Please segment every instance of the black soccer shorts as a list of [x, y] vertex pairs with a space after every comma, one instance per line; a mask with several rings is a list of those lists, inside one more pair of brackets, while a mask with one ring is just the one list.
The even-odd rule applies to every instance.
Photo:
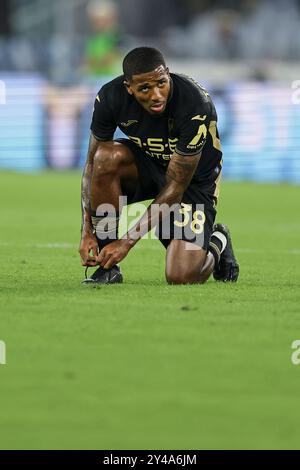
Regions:
[[[170, 213], [159, 225], [156, 229], [156, 234], [164, 246], [167, 247], [172, 239], [177, 239], [187, 241], [193, 243], [207, 251], [216, 215], [217, 193], [217, 186], [220, 179], [220, 174], [216, 174], [216, 178], [212, 177], [208, 183], [204, 184], [193, 178], [190, 184], [184, 194], [181, 204], [177, 204]], [[139, 180], [134, 194], [127, 194], [127, 200], [129, 204], [156, 198], [166, 183], [166, 167], [157, 163], [133, 142], [127, 139], [117, 139], [117, 142], [127, 146], [131, 150], [134, 155], [139, 175]]]

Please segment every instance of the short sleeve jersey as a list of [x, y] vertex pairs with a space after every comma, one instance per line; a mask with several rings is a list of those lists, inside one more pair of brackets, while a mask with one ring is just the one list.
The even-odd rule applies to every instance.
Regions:
[[152, 115], [146, 111], [126, 89], [123, 83], [124, 77], [120, 76], [103, 86], [96, 98], [91, 127], [92, 134], [98, 141], [108, 141], [112, 140], [117, 127], [146, 154], [150, 158], [157, 164], [166, 168], [174, 152], [183, 156], [194, 156], [202, 154], [194, 176], [199, 180], [207, 181], [219, 174], [222, 156], [221, 146], [217, 128], [217, 116], [215, 108], [210, 96], [204, 88], [195, 81], [187, 76], [176, 74], [171, 74], [171, 92], [165, 111], [160, 115]]

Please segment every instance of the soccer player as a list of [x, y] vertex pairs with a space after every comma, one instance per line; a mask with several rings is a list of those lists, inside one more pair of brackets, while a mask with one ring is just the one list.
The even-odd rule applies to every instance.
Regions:
[[[123, 75], [104, 85], [97, 96], [92, 121], [88, 155], [82, 179], [82, 236], [79, 250], [83, 267], [99, 266], [97, 270], [82, 283], [96, 285], [122, 282], [123, 278], [118, 264], [147, 232], [156, 226], [159, 239], [167, 249], [166, 264], [166, 281], [171, 284], [204, 283], [212, 273], [217, 281], [236, 281], [239, 274], [239, 267], [234, 255], [229, 229], [223, 224], [214, 225], [222, 161], [222, 153], [217, 127], [217, 117], [214, 105], [208, 92], [192, 79], [186, 76], [169, 72], [161, 52], [151, 47], [137, 47], [127, 54], [123, 62]], [[122, 238], [118, 240], [118, 225], [121, 209], [120, 196], [126, 196], [128, 203], [152, 199], [153, 201], [138, 222]], [[117, 126], [129, 138], [112, 140]], [[169, 232], [163, 228], [167, 219]]]

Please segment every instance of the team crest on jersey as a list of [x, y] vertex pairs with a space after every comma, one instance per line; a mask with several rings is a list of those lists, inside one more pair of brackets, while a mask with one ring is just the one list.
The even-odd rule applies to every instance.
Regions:
[[136, 120], [129, 120], [126, 122], [121, 122], [121, 126], [126, 127], [128, 127], [133, 124], [138, 123], [138, 121]]

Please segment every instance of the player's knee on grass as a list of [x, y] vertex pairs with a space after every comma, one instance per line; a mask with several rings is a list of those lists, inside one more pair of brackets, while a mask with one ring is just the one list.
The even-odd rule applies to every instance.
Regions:
[[207, 253], [203, 250], [188, 250], [186, 242], [179, 240], [173, 240], [169, 246], [167, 253], [166, 268], [165, 274], [167, 282], [170, 284], [186, 284], [205, 283], [209, 276], [200, 274], [205, 264]]
[[194, 273], [190, 271], [183, 271], [179, 269], [171, 269], [167, 270], [166, 271], [166, 279], [169, 285], [170, 284], [175, 285], [186, 284], [190, 284], [199, 282], [197, 278], [197, 273]]
[[172, 270], [168, 271], [166, 269], [166, 279], [168, 283], [169, 284], [173, 285], [188, 284], [203, 284], [208, 280], [209, 276], [205, 275], [202, 275], [201, 272], [199, 274], [199, 270], [193, 271]]

